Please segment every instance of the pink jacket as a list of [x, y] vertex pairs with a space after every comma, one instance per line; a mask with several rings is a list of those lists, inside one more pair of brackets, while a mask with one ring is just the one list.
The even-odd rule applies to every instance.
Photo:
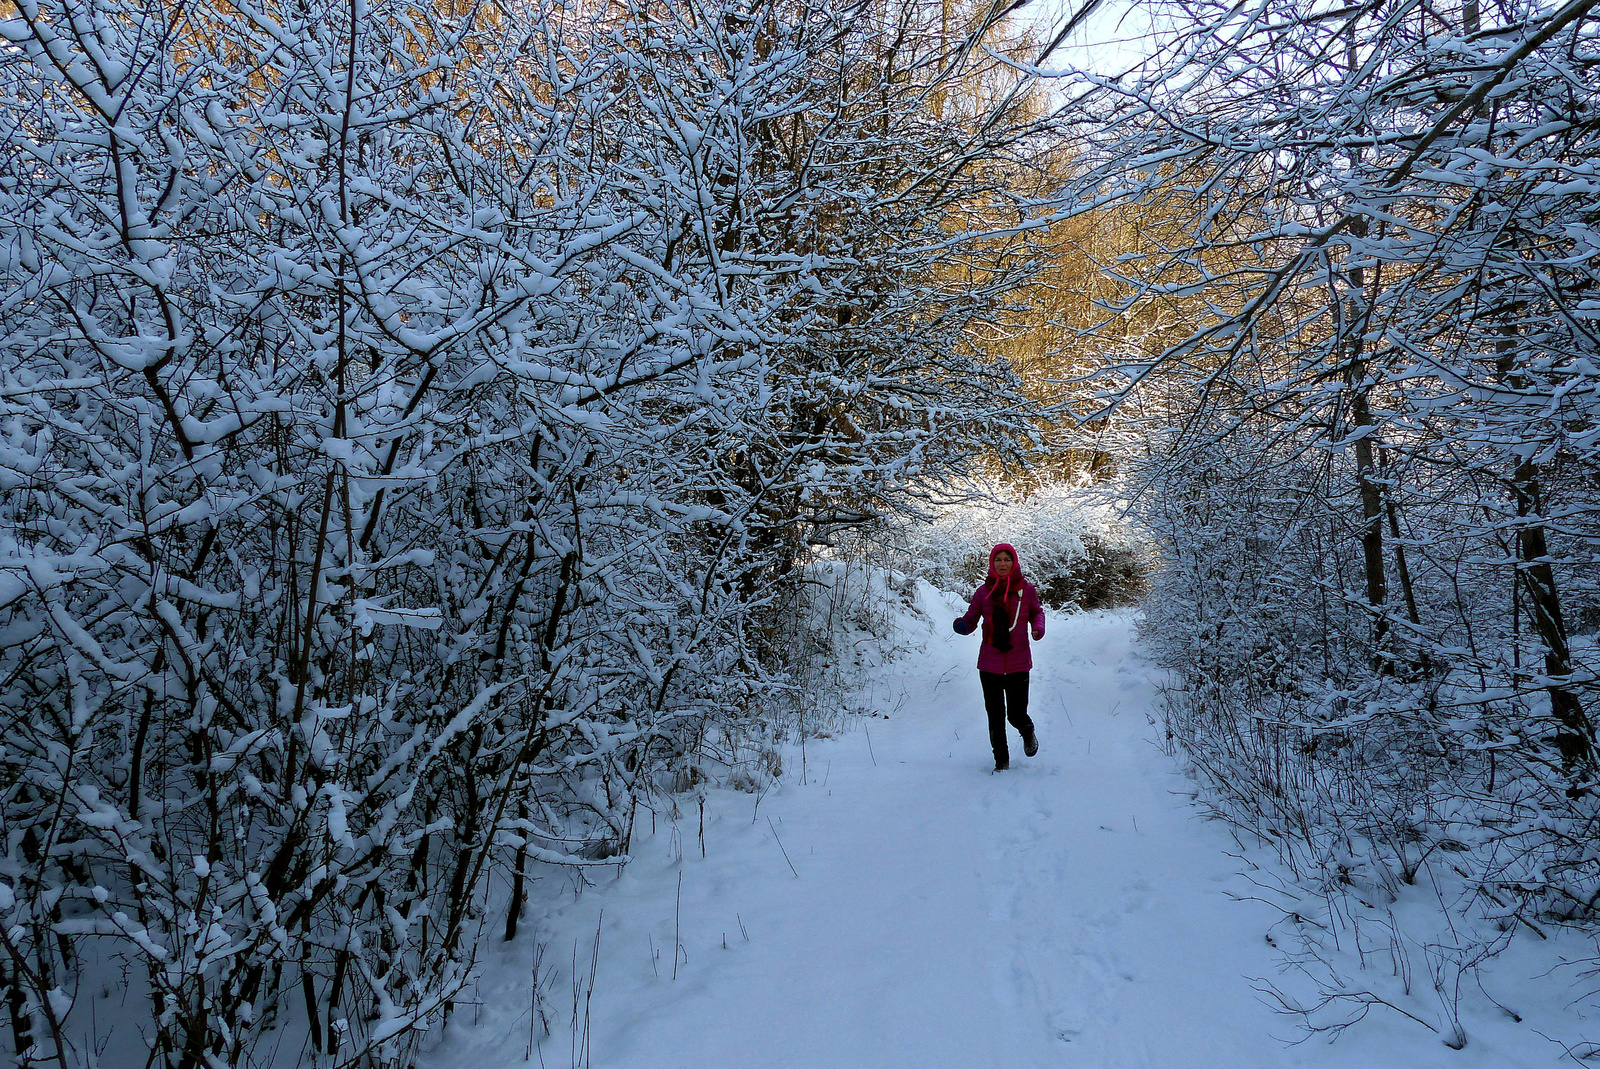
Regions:
[[[970, 633], [981, 617], [983, 625], [977, 668], [982, 672], [1007, 673], [1030, 671], [1032, 664], [1029, 636], [1030, 630], [1042, 637], [1045, 627], [1045, 615], [1035, 587], [1021, 576], [1019, 561], [1012, 579], [1013, 584], [1020, 582], [1020, 593], [1010, 619], [999, 623], [1010, 628], [1012, 644], [1010, 650], [1002, 651], [993, 647], [992, 638], [995, 624], [990, 592], [996, 579], [991, 569], [990, 578], [973, 594], [967, 613], [957, 621], [957, 631]], [[1002, 544], [991, 551], [991, 558], [1001, 549], [1009, 550], [1016, 561], [1016, 555], [1009, 545]]]

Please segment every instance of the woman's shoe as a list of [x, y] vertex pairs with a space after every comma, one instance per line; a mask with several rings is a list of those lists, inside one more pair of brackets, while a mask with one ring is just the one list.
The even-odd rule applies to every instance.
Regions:
[[1038, 741], [1035, 733], [1030, 733], [1024, 741], [1024, 751], [1026, 756], [1031, 757], [1037, 754], [1039, 747]]
[[997, 758], [995, 764], [995, 772], [1007, 771], [1009, 768], [1009, 759], [1007, 758], [1001, 759]]

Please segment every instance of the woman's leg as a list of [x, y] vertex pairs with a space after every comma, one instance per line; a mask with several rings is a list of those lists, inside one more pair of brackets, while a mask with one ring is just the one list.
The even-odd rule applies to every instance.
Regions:
[[1006, 675], [980, 671], [979, 675], [984, 697], [985, 710], [987, 715], [990, 739], [997, 768], [1006, 767], [1009, 762], [1008, 744], [1005, 731], [1007, 681], [1010, 677]]
[[1025, 750], [1030, 757], [1037, 749], [1034, 725], [1027, 712], [1029, 679], [1029, 673], [1025, 671], [1003, 675], [1008, 720], [1021, 734], [1025, 744]]

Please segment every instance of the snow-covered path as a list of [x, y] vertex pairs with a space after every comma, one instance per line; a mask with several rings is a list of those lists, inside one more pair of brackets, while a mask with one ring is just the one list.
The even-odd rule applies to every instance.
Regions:
[[[890, 666], [886, 692], [905, 694], [899, 712], [809, 746], [804, 784], [796, 767], [758, 806], [753, 795], [717, 790], [707, 803], [703, 860], [695, 810], [637, 846], [632, 864], [535, 922], [545, 943], [553, 1033], [533, 1057], [547, 1066], [585, 1065], [571, 1028], [573, 962], [586, 989], [595, 930], [602, 932], [592, 998], [587, 1000], [590, 1063], [598, 1069], [929, 1067], [1237, 1069], [1260, 1066], [1454, 1066], [1551, 1064], [1477, 1044], [1455, 1053], [1418, 1025], [1373, 1019], [1338, 1042], [1284, 1047], [1294, 1025], [1265, 1006], [1250, 979], [1272, 975], [1277, 959], [1263, 938], [1273, 911], [1229, 896], [1243, 891], [1230, 838], [1183, 797], [1188, 784], [1149, 740], [1150, 684], [1131, 653], [1132, 621], [1119, 613], [1056, 617], [1037, 652], [1031, 701], [1043, 751], [1027, 760], [1014, 740], [1012, 772], [992, 774], [971, 643], [947, 631], [955, 607], [924, 588], [927, 648]], [[526, 939], [496, 951], [480, 989], [476, 1028], [460, 1027], [432, 1056], [433, 1069], [500, 1069], [527, 1064], [531, 948]], [[684, 947], [673, 979], [674, 930]]]

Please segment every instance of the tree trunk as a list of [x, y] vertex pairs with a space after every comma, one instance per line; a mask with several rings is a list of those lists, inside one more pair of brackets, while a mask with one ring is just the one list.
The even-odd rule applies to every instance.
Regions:
[[[1540, 466], [1527, 457], [1519, 462], [1510, 481], [1518, 522], [1516, 534], [1516, 588], [1528, 592], [1529, 616], [1545, 650], [1545, 676], [1556, 732], [1553, 738], [1567, 773], [1591, 773], [1595, 766], [1595, 730], [1576, 694], [1563, 682], [1572, 672], [1571, 654], [1552, 567], [1550, 563], [1546, 531], [1542, 522]], [[1496, 343], [1496, 376], [1515, 389], [1523, 384], [1515, 369], [1517, 325], [1513, 317], [1524, 307], [1517, 301], [1500, 310], [1505, 319]], [[1579, 793], [1573, 785], [1568, 793]]]
[[1526, 459], [1517, 467], [1512, 484], [1519, 521], [1532, 517], [1534, 521], [1519, 527], [1517, 534], [1517, 570], [1522, 587], [1527, 592], [1531, 620], [1545, 649], [1545, 674], [1552, 715], [1558, 729], [1553, 739], [1568, 772], [1593, 771], [1595, 763], [1595, 739], [1593, 726], [1576, 694], [1563, 682], [1572, 672], [1571, 654], [1548, 550], [1545, 528], [1538, 520], [1540, 512], [1539, 466]]
[[[1375, 425], [1370, 406], [1371, 384], [1368, 379], [1364, 348], [1364, 338], [1369, 309], [1363, 292], [1364, 272], [1362, 267], [1352, 266], [1345, 272], [1349, 295], [1344, 304], [1342, 344], [1346, 347], [1345, 376], [1351, 394], [1350, 411], [1356, 437], [1354, 444], [1362, 513], [1360, 535], [1363, 557], [1366, 600], [1374, 615], [1374, 667], [1386, 674], [1393, 670], [1392, 660], [1385, 649], [1390, 629], [1386, 611], [1387, 593], [1383, 539], [1383, 492], [1377, 477], [1372, 431]], [[1356, 219], [1350, 226], [1351, 234], [1358, 239], [1367, 236], [1366, 220]]]

